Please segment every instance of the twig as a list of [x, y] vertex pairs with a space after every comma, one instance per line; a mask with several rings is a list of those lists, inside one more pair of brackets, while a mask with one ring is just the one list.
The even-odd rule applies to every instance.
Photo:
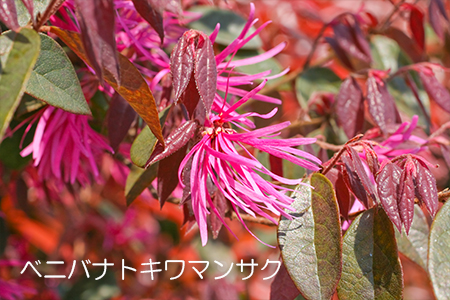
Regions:
[[436, 137], [444, 133], [446, 130], [450, 128], [450, 121], [443, 124], [443, 125], [432, 134], [430, 135], [429, 140], [431, 140]]
[[303, 71], [308, 69], [315, 51], [316, 50], [320, 40], [329, 24], [330, 23], [327, 23], [323, 25], [319, 33], [313, 43], [311, 50], [308, 55], [302, 69], [303, 69]]
[[[266, 225], [271, 226], [277, 226], [277, 224], [275, 224], [269, 220], [263, 217], [254, 217], [250, 215], [246, 214], [240, 214], [240, 218], [245, 221], [254, 223]], [[230, 218], [233, 219], [239, 219], [236, 213], [235, 212], [231, 212]]]
[[[41, 15], [37, 21], [36, 19], [37, 23], [33, 21], [33, 29], [39, 32], [41, 27], [45, 24], [48, 20], [62, 5], [65, 1], [66, 0], [52, 0], [47, 7], [42, 16]], [[34, 18], [34, 15], [30, 17]]]
[[390, 25], [391, 19], [397, 12], [402, 4], [406, 1], [405, 0], [401, 0], [401, 1], [397, 3], [394, 7], [393, 11], [390, 14], [380, 26], [380, 28], [379, 32], [382, 32]]

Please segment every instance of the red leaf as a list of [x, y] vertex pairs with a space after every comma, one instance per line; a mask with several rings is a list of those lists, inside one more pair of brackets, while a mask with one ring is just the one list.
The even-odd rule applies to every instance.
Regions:
[[424, 53], [420, 48], [417, 43], [404, 32], [396, 27], [390, 27], [385, 30], [384, 34], [390, 38], [395, 40], [398, 44], [407, 54], [414, 62], [420, 62], [426, 59]]
[[337, 119], [339, 123], [342, 127], [348, 138], [354, 137], [358, 132], [362, 130], [364, 120], [364, 116], [363, 95], [361, 90], [355, 79], [350, 76], [342, 83], [336, 99], [336, 109]]
[[447, 112], [450, 112], [450, 94], [448, 90], [438, 81], [431, 70], [427, 68], [424, 68], [419, 71], [419, 76], [422, 82], [423, 86], [429, 97], [437, 103], [441, 108]]
[[343, 178], [348, 188], [349, 188], [356, 198], [358, 198], [366, 208], [370, 208], [369, 202], [367, 197], [367, 193], [361, 181], [356, 173], [354, 165], [352, 161], [348, 155], [343, 155], [341, 158], [345, 166], [345, 167], [342, 171]]
[[203, 45], [199, 44], [196, 56], [194, 73], [196, 85], [201, 98], [203, 102], [206, 109], [207, 115], [209, 115], [214, 99], [216, 93], [217, 87], [217, 67], [212, 44], [209, 38], [206, 35], [203, 39]]
[[330, 181], [333, 185], [335, 190], [336, 196], [338, 202], [340, 214], [345, 218], [347, 218], [349, 212], [351, 200], [351, 196], [346, 184], [343, 176], [341, 172], [337, 169], [332, 169], [325, 175]]
[[283, 263], [282, 264], [271, 285], [270, 294], [270, 300], [292, 300], [296, 298], [300, 293], [300, 292], [291, 278], [286, 268]]
[[93, 1], [75, 0], [77, 11], [80, 16], [79, 20], [83, 45], [87, 56], [95, 71], [98, 77], [103, 81], [104, 73], [103, 68], [109, 70], [120, 86], [119, 64], [115, 38], [115, 13], [113, 0], [99, 0]]
[[132, 0], [133, 3], [137, 11], [141, 16], [144, 19], [149, 23], [158, 34], [161, 40], [161, 45], [164, 40], [164, 34], [163, 19], [160, 13], [154, 7], [150, 0]]
[[193, 135], [197, 129], [198, 125], [196, 121], [189, 120], [176, 129], [170, 134], [166, 140], [166, 145], [165, 149], [159, 142], [155, 147], [155, 149], [146, 165], [146, 169], [150, 165], [162, 159], [171, 155], [186, 145]]
[[[225, 214], [228, 208], [227, 202], [225, 197], [221, 191], [217, 189], [212, 200], [214, 206], [217, 210], [222, 220], [225, 218]], [[210, 217], [211, 229], [213, 237], [215, 240], [217, 238], [221, 228], [222, 228], [223, 224], [219, 217], [213, 212], [211, 212]]]
[[160, 204], [161, 209], [167, 199], [177, 186], [179, 182], [178, 177], [178, 169], [180, 165], [186, 154], [187, 144], [180, 149], [171, 155], [161, 160], [158, 165], [158, 173], [157, 177], [158, 181], [158, 187], [157, 191]]
[[17, 14], [15, 2], [14, 0], [2, 0], [0, 7], [0, 21], [1, 21], [10, 29], [16, 31], [20, 26], [17, 19]]
[[328, 37], [325, 37], [326, 42], [329, 44], [334, 51], [339, 60], [349, 69], [352, 70], [354, 70], [354, 68], [346, 53], [341, 47], [338, 43], [336, 39]]
[[354, 30], [354, 28], [344, 24], [340, 23], [333, 26], [334, 35], [337, 42], [344, 51], [349, 55], [366, 63], [371, 63], [371, 57], [364, 53], [359, 44], [359, 41], [355, 38], [357, 34]]
[[[191, 78], [188, 85], [182, 94], [179, 101], [184, 104], [188, 113], [189, 118], [193, 120], [194, 113], [197, 107], [199, 100], [200, 100], [200, 96], [195, 83], [194, 74], [191, 74]], [[201, 125], [204, 122], [200, 122]]]
[[283, 177], [283, 163], [282, 159], [276, 156], [269, 154], [269, 158], [270, 168], [271, 172], [272, 172], [277, 175]]
[[191, 75], [193, 71], [194, 67], [194, 56], [193, 47], [190, 45], [185, 33], [180, 39], [173, 49], [170, 59], [170, 67], [172, 75], [173, 88], [175, 95], [175, 103], [177, 103], [181, 96], [188, 86], [191, 79]]
[[385, 211], [389, 218], [398, 229], [401, 233], [402, 221], [399, 212], [398, 200], [400, 179], [402, 172], [401, 168], [395, 164], [391, 163], [387, 163], [378, 175], [376, 179], [379, 198], [382, 205]]
[[401, 219], [405, 228], [406, 233], [408, 234], [412, 223], [414, 212], [414, 208], [415, 190], [413, 178], [411, 173], [409, 169], [406, 165], [400, 177], [400, 182], [398, 198], [398, 206]]
[[427, 167], [417, 160], [415, 160], [416, 172], [417, 174], [415, 178], [415, 189], [417, 198], [420, 202], [425, 204], [432, 217], [434, 217], [438, 209], [438, 194], [436, 182], [436, 179]]
[[387, 125], [391, 124], [395, 124], [398, 114], [393, 97], [389, 93], [387, 89], [387, 84], [379, 78], [371, 75], [368, 78], [366, 82], [367, 92], [367, 100], [370, 114], [377, 125], [385, 134], [387, 130]]
[[409, 23], [414, 39], [417, 43], [422, 51], [425, 49], [425, 42], [424, 21], [424, 16], [422, 12], [414, 6], [411, 6], [411, 9]]
[[351, 147], [348, 147], [347, 150], [353, 163], [353, 169], [357, 174], [364, 188], [372, 200], [375, 201], [377, 193], [372, 182], [369, 178], [359, 155], [358, 152]]
[[359, 22], [355, 19], [353, 24], [351, 27], [351, 32], [356, 44], [361, 51], [363, 53], [364, 53], [368, 60], [368, 62], [371, 62], [372, 60], [370, 45], [362, 31], [360, 27], [360, 26]]
[[134, 110], [122, 96], [116, 92], [111, 98], [107, 121], [108, 135], [111, 146], [115, 152], [127, 134], [129, 129], [133, 122], [136, 118], [137, 114]]

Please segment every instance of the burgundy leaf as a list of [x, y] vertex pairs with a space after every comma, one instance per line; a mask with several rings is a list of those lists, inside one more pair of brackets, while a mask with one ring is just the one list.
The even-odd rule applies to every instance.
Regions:
[[414, 208], [415, 190], [413, 178], [411, 172], [407, 166], [405, 166], [400, 177], [400, 182], [398, 198], [398, 206], [401, 219], [405, 228], [406, 233], [408, 234], [412, 223], [414, 212]]
[[180, 149], [171, 155], [159, 161], [158, 168], [158, 173], [157, 177], [158, 181], [158, 189], [157, 187], [158, 197], [162, 209], [165, 202], [177, 186], [179, 182], [178, 177], [178, 169], [182, 161], [186, 155], [187, 144]]
[[286, 268], [283, 263], [282, 264], [271, 285], [270, 294], [270, 300], [292, 300], [296, 298], [300, 293], [300, 292], [291, 278]]
[[184, 186], [183, 191], [182, 199], [181, 200], [181, 204], [185, 203], [190, 199], [191, 193], [190, 177], [192, 165], [193, 157], [192, 155], [188, 160], [183, 170], [182, 169], [181, 179]]
[[336, 39], [328, 37], [325, 37], [326, 42], [329, 44], [334, 51], [339, 60], [349, 69], [352, 70], [354, 70], [354, 68], [345, 51], [341, 48]]
[[276, 156], [269, 154], [269, 158], [270, 168], [271, 172], [279, 176], [283, 177], [283, 163], [282, 159]]
[[75, 0], [77, 11], [79, 15], [79, 20], [83, 44], [87, 56], [97, 75], [102, 81], [104, 76], [103, 68], [109, 70], [116, 81], [120, 86], [119, 64], [115, 38], [115, 13], [113, 0], [99, 0], [93, 1]]
[[448, 90], [438, 81], [431, 69], [424, 68], [419, 71], [419, 75], [422, 82], [424, 88], [428, 95], [430, 99], [434, 100], [441, 108], [447, 112], [450, 112], [450, 94]]
[[198, 126], [196, 121], [189, 120], [176, 129], [172, 131], [166, 140], [166, 146], [163, 151], [157, 149], [162, 149], [162, 145], [159, 143], [155, 146], [155, 150], [150, 157], [146, 165], [146, 169], [150, 165], [162, 159], [171, 155], [180, 149], [187, 144], [193, 135], [196, 131]]
[[370, 208], [369, 201], [367, 197], [367, 193], [361, 181], [356, 173], [354, 165], [352, 161], [348, 155], [343, 155], [341, 158], [345, 166], [345, 167], [342, 171], [343, 178], [348, 188], [353, 193], [355, 197], [359, 199], [366, 208]]
[[440, 146], [442, 153], [442, 155], [445, 161], [448, 168], [450, 169], [450, 146], [441, 144], [438, 146]]
[[135, 7], [137, 11], [141, 16], [144, 19], [149, 23], [158, 34], [161, 40], [162, 45], [164, 38], [164, 34], [163, 19], [160, 12], [155, 8], [150, 0], [132, 0]]
[[365, 54], [369, 61], [367, 62], [371, 62], [372, 60], [370, 45], [362, 31], [359, 23], [356, 19], [351, 27], [351, 32], [356, 43], [361, 52]]
[[[191, 78], [187, 86], [181, 96], [179, 101], [184, 104], [188, 113], [189, 118], [192, 119], [194, 115], [200, 99], [200, 96], [195, 83], [194, 74], [191, 74]], [[204, 122], [200, 122], [201, 125]]]
[[424, 53], [420, 48], [417, 43], [402, 30], [395, 27], [390, 26], [389, 28], [385, 30], [384, 34], [390, 38], [396, 41], [398, 45], [402, 48], [413, 61], [414, 62], [420, 62], [426, 59]]
[[21, 26], [18, 24], [16, 6], [14, 0], [2, 0], [0, 6], [0, 21], [1, 21], [10, 29], [15, 31]]
[[395, 164], [391, 163], [387, 163], [378, 175], [376, 179], [379, 198], [382, 205], [385, 211], [389, 218], [396, 227], [401, 232], [402, 223], [399, 212], [398, 200], [400, 179], [402, 172], [401, 168]]
[[22, 2], [30, 14], [31, 18], [34, 18], [34, 0], [22, 0]]
[[[223, 221], [224, 217], [225, 219], [225, 214], [228, 208], [227, 202], [225, 197], [221, 191], [217, 189], [212, 199], [213, 204]], [[213, 238], [215, 239], [217, 238], [221, 228], [223, 224], [219, 217], [213, 212], [211, 212], [210, 217], [211, 229]]]
[[444, 30], [442, 25], [440, 16], [441, 14], [436, 0], [431, 0], [429, 4], [428, 11], [428, 17], [430, 24], [437, 35], [442, 41], [444, 38]]
[[217, 69], [215, 57], [213, 47], [211, 41], [206, 35], [203, 39], [203, 45], [200, 45], [201, 39], [199, 42], [198, 49], [196, 55], [194, 74], [195, 78], [196, 85], [200, 96], [206, 109], [207, 114], [209, 114], [213, 103], [217, 88]]
[[330, 180], [334, 187], [339, 207], [339, 211], [344, 218], [347, 218], [349, 212], [351, 200], [351, 196], [346, 184], [343, 175], [338, 169], [334, 168], [324, 175]]
[[353, 37], [358, 33], [354, 32], [352, 34], [353, 28], [340, 23], [333, 26], [334, 35], [337, 42], [344, 51], [350, 56], [360, 60], [366, 63], [370, 63], [371, 58], [366, 55], [360, 48], [358, 42]]
[[377, 78], [374, 76], [369, 76], [366, 82], [367, 92], [367, 100], [370, 114], [377, 125], [385, 134], [387, 131], [387, 126], [390, 124], [395, 124], [397, 117], [398, 112], [393, 98], [389, 93], [387, 89], [387, 84], [379, 78]]
[[358, 152], [351, 147], [348, 147], [347, 150], [353, 163], [354, 170], [357, 174], [364, 188], [373, 201], [375, 201], [377, 193], [372, 182], [369, 178], [359, 155]]
[[111, 98], [107, 121], [108, 135], [111, 147], [116, 151], [123, 140], [127, 134], [129, 129], [133, 122], [136, 118], [137, 114], [135, 111], [121, 95], [116, 92]]
[[173, 49], [170, 59], [170, 69], [171, 71], [176, 104], [181, 96], [188, 86], [189, 82], [191, 81], [191, 77], [194, 67], [194, 50], [187, 37], [185, 33], [180, 39]]
[[411, 9], [409, 23], [414, 39], [417, 43], [422, 51], [425, 49], [425, 42], [424, 21], [424, 16], [423, 14], [420, 10], [413, 6], [411, 6]]
[[336, 99], [336, 109], [337, 119], [339, 123], [342, 127], [348, 138], [354, 137], [358, 132], [362, 130], [364, 120], [364, 116], [363, 95], [361, 90], [355, 79], [350, 76], [342, 83]]
[[423, 165], [422, 163], [415, 159], [416, 172], [415, 183], [415, 189], [417, 198], [420, 202], [425, 204], [432, 217], [434, 217], [438, 209], [438, 194], [436, 182], [435, 178], [428, 168], [428, 167]]

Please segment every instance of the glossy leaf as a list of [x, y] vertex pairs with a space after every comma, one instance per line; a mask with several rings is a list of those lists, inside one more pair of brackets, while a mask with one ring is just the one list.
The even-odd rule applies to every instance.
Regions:
[[428, 272], [431, 280], [435, 295], [437, 299], [447, 299], [450, 294], [450, 278], [445, 274], [450, 274], [450, 254], [448, 250], [448, 246], [450, 243], [450, 201], [447, 201], [441, 208], [437, 214], [432, 224], [429, 237], [428, 252]]
[[440, 83], [434, 75], [432, 71], [428, 69], [424, 69], [419, 72], [419, 76], [424, 88], [428, 95], [430, 99], [436, 102], [441, 108], [447, 112], [450, 112], [450, 94], [448, 90]]
[[6, 130], [21, 99], [33, 68], [39, 55], [40, 43], [39, 35], [33, 30], [27, 28], [23, 28], [18, 32], [10, 31], [3, 33], [0, 37], [0, 128], [0, 142]]
[[156, 146], [154, 151], [147, 162], [146, 167], [154, 163], [171, 155], [186, 145], [192, 137], [195, 132], [196, 132], [198, 125], [196, 121], [189, 120], [182, 124], [169, 135], [166, 140], [166, 147], [163, 149], [158, 143]]
[[73, 113], [80, 114], [90, 115], [91, 113], [80, 85], [77, 75], [71, 62], [62, 48], [55, 40], [44, 34], [40, 34], [41, 42], [41, 50], [38, 58], [26, 88], [26, 93], [51, 105]]
[[402, 172], [401, 168], [395, 164], [391, 163], [387, 163], [383, 168], [376, 178], [378, 193], [382, 206], [389, 218], [401, 233], [402, 223], [399, 212], [398, 199], [399, 191], [400, 179]]
[[215, 57], [213, 47], [210, 39], [205, 37], [203, 46], [197, 50], [195, 62], [194, 66], [194, 76], [196, 84], [198, 91], [206, 110], [207, 115], [209, 115], [213, 103], [217, 88], [217, 69]]
[[301, 293], [298, 289], [290, 276], [284, 264], [282, 264], [273, 281], [271, 285], [270, 294], [270, 300], [292, 300], [296, 298]]
[[[149, 127], [145, 126], [142, 130], [138, 135], [134, 141], [131, 147], [130, 152], [130, 157], [133, 163], [139, 167], [144, 168], [154, 150], [157, 143], [157, 140], [155, 136], [151, 131]], [[159, 113], [160, 124], [162, 128], [163, 127], [167, 117], [170, 110], [170, 106]]]
[[344, 164], [344, 167], [342, 171], [343, 178], [348, 188], [353, 194], [357, 198], [359, 199], [366, 208], [370, 207], [368, 197], [363, 185], [357, 174], [354, 170], [355, 168], [352, 161], [347, 155], [343, 155], [341, 159]]
[[332, 185], [326, 177], [317, 173], [312, 175], [310, 183], [314, 190], [307, 186], [299, 185], [293, 195], [295, 200], [293, 204], [294, 212], [286, 211], [293, 217], [292, 221], [282, 216], [278, 229], [278, 239], [284, 263], [291, 277], [305, 298], [310, 299], [330, 299], [334, 293], [341, 274], [341, 260], [342, 248], [339, 212]]
[[296, 88], [298, 97], [304, 99], [304, 101], [308, 101], [314, 92], [326, 92], [337, 93], [341, 84], [341, 79], [331, 70], [327, 68], [316, 67], [307, 70], [299, 76], [296, 80]]
[[178, 178], [178, 170], [180, 165], [182, 161], [186, 155], [187, 145], [186, 145], [171, 155], [159, 161], [158, 174], [157, 173], [158, 183], [158, 187], [157, 189], [159, 202], [161, 207], [162, 207], [167, 199], [175, 189], [177, 187], [179, 179]]
[[343, 258], [342, 275], [338, 287], [338, 296], [340, 300], [351, 299], [351, 300], [384, 299], [401, 299], [403, 285], [402, 272], [395, 238], [394, 229], [391, 222], [384, 211], [376, 208], [372, 208], [359, 215], [352, 223], [343, 238]]
[[4, 23], [9, 29], [13, 30], [17, 30], [20, 26], [18, 23], [17, 16], [17, 11], [16, 7], [15, 2], [14, 0], [2, 0], [2, 2], [0, 6], [0, 21]]
[[115, 152], [121, 143], [128, 133], [130, 127], [137, 116], [136, 112], [132, 108], [119, 93], [113, 93], [115, 94], [111, 97], [107, 120], [108, 135], [111, 146]]
[[115, 13], [113, 0], [101, 0], [91, 1], [75, 0], [76, 8], [79, 15], [78, 20], [81, 32], [81, 37], [85, 53], [97, 76], [102, 80], [105, 75], [105, 68], [115, 80], [120, 87], [121, 78], [120, 77], [119, 64], [115, 36]]
[[425, 204], [428, 210], [432, 217], [434, 217], [438, 209], [439, 205], [438, 194], [436, 182], [435, 178], [427, 166], [422, 165], [418, 160], [415, 161], [416, 169], [415, 186], [416, 196], [420, 202]]
[[[210, 6], [198, 6], [191, 9], [192, 12], [200, 13], [202, 15], [196, 21], [189, 22], [188, 26], [193, 29], [203, 32], [208, 35], [212, 33], [218, 22], [220, 25], [220, 30], [217, 35], [215, 42], [222, 45], [227, 46], [233, 42], [240, 34], [245, 25], [247, 20], [242, 17], [231, 10], [227, 10]], [[244, 49], [259, 49], [262, 45], [261, 40], [257, 35], [241, 48]], [[246, 36], [248, 36], [254, 32], [254, 28], [251, 28]]]
[[[104, 70], [105, 79], [133, 108], [146, 123], [159, 141], [164, 144], [164, 139], [162, 135], [162, 130], [160, 125], [155, 101], [147, 83], [135, 66], [124, 56], [119, 54], [120, 73], [121, 83], [119, 86], [110, 70], [106, 66]], [[65, 31], [55, 27], [51, 27], [51, 32], [55, 34], [73, 51], [88, 64], [89, 62], [83, 48], [79, 35], [73, 32]]]
[[164, 32], [163, 19], [159, 11], [153, 6], [152, 1], [148, 0], [133, 0], [133, 3], [137, 11], [141, 16], [143, 18], [147, 21], [158, 34], [161, 40], [161, 45], [164, 40]]
[[402, 172], [400, 179], [400, 183], [398, 198], [398, 204], [400, 217], [405, 228], [407, 235], [411, 226], [414, 214], [415, 187], [412, 175], [410, 171], [405, 168]]
[[364, 109], [363, 100], [364, 100], [362, 92], [357, 82], [353, 77], [349, 76], [342, 84], [337, 95], [336, 100], [336, 111], [337, 119], [339, 123], [343, 128], [348, 138], [354, 137], [358, 132], [362, 130], [364, 119]]
[[131, 205], [132, 202], [156, 179], [158, 171], [158, 163], [152, 165], [147, 169], [142, 169], [138, 167], [132, 166], [131, 170], [127, 178], [126, 182], [125, 191], [127, 206]]
[[177, 103], [190, 82], [194, 68], [194, 51], [193, 47], [189, 43], [189, 41], [186, 37], [185, 33], [179, 40], [175, 46], [170, 57], [170, 66], [172, 77], [173, 86], [173, 90], [175, 94], [175, 103]]
[[397, 117], [397, 112], [394, 101], [393, 97], [388, 92], [386, 83], [377, 78], [374, 76], [369, 76], [366, 82], [367, 90], [367, 101], [370, 113], [373, 119], [378, 126], [383, 132], [387, 132], [387, 126], [390, 124], [395, 124]]
[[403, 231], [402, 233], [395, 231], [397, 241], [398, 249], [401, 252], [407, 257], [419, 265], [425, 270], [427, 270], [428, 237], [430, 229], [428, 225], [427, 220], [421, 209], [418, 205], [414, 205], [414, 218], [408, 235]]

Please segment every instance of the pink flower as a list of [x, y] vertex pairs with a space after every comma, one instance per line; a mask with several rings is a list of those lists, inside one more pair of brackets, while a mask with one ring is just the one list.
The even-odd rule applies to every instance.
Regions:
[[[204, 127], [203, 137], [191, 150], [181, 163], [179, 170], [180, 183], [184, 181], [180, 178], [184, 168], [190, 169], [190, 184], [192, 208], [200, 230], [202, 245], [206, 244], [208, 237], [206, 216], [212, 212], [217, 215], [224, 225], [228, 228], [212, 201], [209, 180], [217, 187], [217, 192], [222, 193], [244, 226], [248, 229], [240, 216], [240, 210], [252, 216], [257, 214], [277, 223], [277, 222], [270, 214], [289, 216], [283, 209], [293, 210], [291, 206], [293, 199], [284, 193], [290, 189], [276, 185], [263, 179], [260, 174], [265, 174], [282, 184], [291, 185], [301, 184], [302, 180], [292, 180], [276, 175], [262, 165], [249, 151], [249, 146], [315, 171], [319, 169], [320, 160], [308, 153], [292, 147], [314, 143], [316, 139], [311, 138], [273, 139], [280, 131], [288, 126], [289, 122], [274, 125], [252, 131], [246, 130], [241, 134], [232, 128], [232, 124], [241, 127], [238, 123], [244, 116], [231, 114], [256, 92], [250, 91], [242, 99], [229, 107], [222, 109], [218, 115], [211, 114]], [[250, 112], [244, 117], [253, 116], [258, 116], [266, 118], [272, 116], [274, 112], [261, 116]], [[257, 88], [261, 89], [265, 82]], [[224, 99], [220, 100], [225, 103]]]
[[64, 182], [72, 184], [76, 182], [84, 186], [94, 180], [99, 180], [100, 176], [96, 160], [103, 151], [113, 152], [110, 146], [106, 143], [104, 138], [89, 126], [87, 116], [73, 114], [51, 106], [48, 106], [44, 111], [38, 122], [34, 138], [31, 144], [21, 151], [21, 155], [25, 157], [32, 154], [34, 165], [38, 170], [38, 174], [43, 181], [50, 180], [55, 180], [60, 183]]

